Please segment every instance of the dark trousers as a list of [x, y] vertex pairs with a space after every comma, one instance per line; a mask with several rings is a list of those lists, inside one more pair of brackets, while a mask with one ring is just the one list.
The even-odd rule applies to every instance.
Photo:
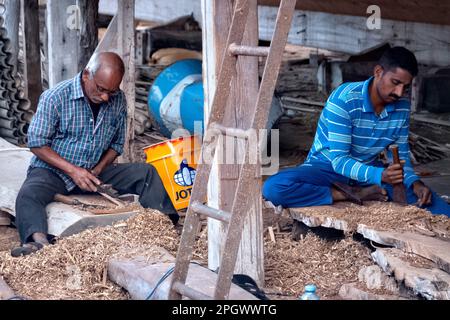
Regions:
[[[47, 222], [46, 206], [53, 201], [54, 195], [58, 193], [67, 195], [76, 193], [80, 191], [77, 187], [72, 192], [68, 192], [63, 181], [57, 174], [50, 170], [42, 168], [31, 168], [20, 190], [16, 200], [16, 225], [19, 231], [21, 242], [25, 243], [29, 241], [32, 234], [37, 232], [47, 234], [48, 229]], [[139, 163], [133, 164], [113, 164], [107, 167], [102, 173], [99, 178], [104, 183], [111, 184], [121, 194], [131, 193], [139, 195], [139, 201], [144, 208], [151, 208], [156, 209], [168, 215], [174, 224], [178, 221], [179, 217], [169, 197], [155, 168], [149, 164]]]

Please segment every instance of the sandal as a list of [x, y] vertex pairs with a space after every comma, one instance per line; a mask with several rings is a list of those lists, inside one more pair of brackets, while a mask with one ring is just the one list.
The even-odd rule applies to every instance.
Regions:
[[11, 256], [16, 257], [18, 257], [28, 255], [37, 251], [43, 248], [43, 244], [36, 242], [28, 242], [19, 247], [17, 247], [11, 250]]

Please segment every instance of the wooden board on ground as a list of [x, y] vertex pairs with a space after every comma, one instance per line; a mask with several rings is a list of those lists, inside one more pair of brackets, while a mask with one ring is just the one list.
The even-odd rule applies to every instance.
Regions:
[[441, 270], [436, 268], [434, 264], [430, 261], [410, 254], [409, 255], [397, 249], [378, 249], [371, 254], [373, 258], [387, 274], [392, 274], [398, 282], [403, 284], [426, 299], [439, 300], [450, 300], [450, 274]]
[[339, 291], [339, 295], [342, 299], [347, 300], [398, 300], [403, 299], [396, 295], [383, 294], [373, 293], [368, 290], [361, 289], [359, 283], [350, 283], [342, 285]]
[[323, 227], [332, 228], [346, 232], [354, 231], [345, 220], [338, 218], [333, 217], [333, 214], [339, 213], [340, 215], [344, 216], [346, 207], [341, 204], [338, 204], [333, 206], [322, 206], [299, 208], [290, 208], [289, 211], [292, 218], [305, 224], [310, 227], [317, 227], [321, 226]]
[[[172, 274], [170, 275], [157, 286], [160, 280], [166, 275], [168, 275], [174, 264], [175, 259], [168, 251], [156, 249], [154, 253], [149, 256], [149, 252], [147, 251], [130, 258], [113, 258], [108, 261], [108, 275], [110, 279], [126, 289], [134, 300], [167, 300], [169, 292]], [[187, 278], [186, 285], [207, 295], [212, 296], [214, 292], [215, 285], [217, 280], [217, 274], [206, 268], [195, 263], [191, 263]], [[245, 290], [234, 284], [231, 285], [229, 298], [235, 300], [257, 300], [257, 298]]]
[[386, 202], [366, 201], [363, 206], [358, 205], [348, 202], [338, 202], [334, 205], [299, 208], [292, 208], [288, 209], [293, 219], [300, 221], [311, 227], [322, 226], [350, 232], [357, 232], [358, 225], [362, 224], [376, 230], [383, 230], [408, 231], [417, 232], [431, 236], [436, 236], [450, 239], [450, 219], [443, 215], [434, 215], [427, 211], [414, 206], [404, 206], [390, 202]]
[[15, 295], [13, 291], [4, 280], [0, 275], [0, 300], [6, 300], [10, 299], [15, 296]]
[[5, 251], [13, 249], [15, 246], [19, 245], [20, 241], [17, 229], [4, 226], [0, 226], [0, 251]]
[[134, 210], [125, 212], [109, 214], [94, 214], [90, 212], [81, 210], [69, 205], [53, 202], [47, 206], [48, 224], [48, 232], [53, 235], [61, 237], [69, 236], [73, 234], [78, 233], [88, 228], [111, 225], [115, 222], [126, 219], [139, 212], [138, 210]]
[[403, 251], [416, 254], [420, 256], [434, 261], [440, 269], [450, 273], [450, 241], [443, 240], [415, 233], [407, 232], [397, 232], [379, 231], [368, 228], [366, 226], [360, 225], [358, 228], [358, 232], [366, 238], [381, 244], [393, 246]]

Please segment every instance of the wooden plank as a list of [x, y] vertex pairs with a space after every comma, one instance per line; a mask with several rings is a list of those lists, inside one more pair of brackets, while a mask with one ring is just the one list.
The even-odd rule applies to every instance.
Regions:
[[[372, 5], [379, 5], [381, 12], [381, 18], [386, 19], [438, 24], [445, 25], [450, 25], [448, 17], [450, 14], [450, 3], [438, 0], [420, 1], [398, 0], [394, 2], [387, 0], [380, 0], [376, 1], [370, 0], [361, 0], [357, 1], [347, 0], [323, 0], [319, 1], [311, 0], [297, 1], [296, 8], [298, 10], [318, 11], [336, 14], [368, 17], [372, 14], [367, 13], [367, 8]], [[280, 0], [258, 0], [259, 5], [278, 6]]]
[[[164, 23], [174, 20], [179, 17], [193, 14], [196, 21], [201, 21], [202, 17], [201, 10], [201, 0], [180, 1], [178, 0], [152, 1], [146, 0], [137, 0], [135, 4], [136, 19], [153, 22]], [[99, 12], [103, 14], [114, 15], [117, 11], [117, 0], [100, 0], [99, 7]]]
[[361, 234], [366, 238], [381, 244], [393, 246], [406, 252], [410, 252], [431, 260], [435, 262], [439, 268], [450, 273], [450, 242], [419, 234], [410, 232], [380, 231], [368, 228], [366, 225], [359, 224], [356, 231]]
[[119, 162], [134, 162], [134, 155], [132, 145], [132, 140], [134, 139], [135, 125], [135, 36], [134, 16], [135, 12], [135, 0], [124, 0], [119, 2], [118, 9], [118, 18], [117, 22], [118, 26], [118, 48], [125, 65], [125, 74], [122, 83], [122, 89], [125, 93], [127, 104], [127, 132], [124, 147], [124, 152], [119, 159]]
[[[49, 77], [48, 79], [50, 88], [54, 87], [57, 83], [70, 78], [76, 75], [78, 71], [78, 63], [73, 63], [78, 60], [79, 53], [78, 42], [78, 16], [79, 12], [77, 11], [76, 0], [48, 0], [47, 5], [47, 14], [46, 21], [48, 36], [48, 59]], [[70, 6], [74, 10], [70, 12], [70, 18], [66, 11]], [[66, 27], [69, 23], [70, 28]]]
[[20, 244], [20, 240], [18, 232], [16, 228], [13, 228], [4, 226], [0, 226], [0, 251], [7, 251], [12, 250], [12, 249]]
[[[83, 56], [89, 52], [93, 52], [96, 44], [96, 34], [92, 31], [95, 27], [95, 1], [83, 0], [48, 0], [47, 5], [47, 17], [46, 21], [48, 36], [49, 88], [62, 81], [73, 77], [80, 71], [80, 66], [84, 67], [89, 57]], [[82, 30], [85, 33], [81, 39]]]
[[[156, 289], [155, 286], [174, 265], [174, 257], [169, 253], [163, 249], [157, 249], [153, 248], [144, 250], [141, 255], [137, 255], [131, 258], [113, 258], [108, 261], [108, 274], [109, 278], [127, 290], [133, 300], [146, 300], [152, 292], [155, 289], [153, 294], [149, 300], [167, 300], [169, 292], [172, 275], [169, 275]], [[217, 279], [217, 274], [210, 270], [197, 264], [191, 263], [186, 281], [186, 285], [201, 292], [212, 297]], [[236, 285], [232, 284], [230, 292], [230, 299], [237, 300], [257, 300], [257, 298], [248, 292]]]
[[341, 286], [339, 291], [339, 295], [342, 299], [347, 300], [400, 300], [401, 298], [395, 295], [382, 295], [369, 292], [369, 290], [366, 291], [359, 288], [357, 283], [349, 283]]
[[95, 53], [107, 51], [111, 51], [116, 53], [120, 53], [118, 50], [118, 16], [116, 13], [110, 22], [106, 31], [96, 48]]
[[31, 110], [36, 111], [40, 95], [42, 92], [41, 65], [40, 40], [39, 33], [39, 7], [38, 0], [28, 0], [26, 1], [21, 1], [23, 13], [24, 39], [25, 46], [24, 50], [25, 60], [25, 67], [24, 65], [25, 72], [24, 77], [26, 81], [25, 93], [31, 104]]
[[399, 288], [393, 277], [389, 277], [387, 273], [382, 270], [379, 265], [373, 265], [369, 266], [366, 266], [360, 269], [358, 273], [358, 277], [359, 281], [365, 285], [369, 290], [383, 289], [388, 291], [393, 294], [399, 295]]
[[[445, 66], [450, 64], [450, 55], [446, 54], [449, 50], [450, 26], [448, 7], [443, 1], [433, 0], [430, 5], [424, 1], [411, 3], [406, 0], [401, 0], [403, 5], [383, 0], [381, 7], [382, 24], [380, 30], [369, 30], [366, 23], [369, 16], [366, 12], [368, 5], [363, 6], [357, 2], [349, 0], [339, 0], [344, 1], [360, 14], [356, 16], [344, 13], [336, 14], [330, 13], [326, 11], [340, 12], [340, 5], [335, 4], [331, 0], [327, 0], [327, 7], [333, 10], [325, 10], [296, 10], [288, 42], [295, 44], [326, 49], [354, 54], [358, 54], [379, 46], [384, 43], [406, 46], [416, 54], [419, 63]], [[167, 22], [177, 17], [193, 13], [194, 17], [202, 24], [200, 17], [202, 16], [200, 4], [203, 0], [184, 2], [177, 0], [167, 0], [160, 2], [136, 0], [137, 18], [152, 21]], [[261, 40], [270, 40], [276, 15], [276, 7], [260, 5], [258, 10], [259, 20], [259, 35]], [[445, 20], [439, 25], [428, 24], [423, 21], [431, 16], [423, 14], [428, 10], [438, 12]], [[100, 1], [100, 10], [105, 13], [114, 14], [116, 6], [115, 1], [104, 0]], [[413, 22], [405, 21], [396, 21], [389, 18], [389, 14], [396, 14], [401, 12], [398, 16], [407, 17], [413, 14], [420, 17]], [[308, 0], [307, 2], [320, 7], [323, 1]], [[303, 1], [297, 1], [297, 6], [303, 6]], [[208, 26], [204, 24], [201, 28], [207, 30]], [[385, 10], [389, 8], [395, 7], [395, 10]], [[416, 8], [416, 10], [409, 10], [405, 8]], [[364, 0], [365, 5], [370, 0]], [[348, 37], [349, 33], [353, 37]]]
[[345, 214], [345, 208], [340, 207], [336, 206], [320, 206], [300, 208], [288, 208], [289, 212], [292, 218], [305, 224], [310, 227], [318, 227], [320, 226], [344, 231], [345, 233], [349, 233], [355, 231], [345, 220], [337, 219], [331, 216], [327, 216], [327, 212], [334, 212], [338, 213]]
[[97, 46], [98, 42], [98, 29], [96, 24], [98, 17], [98, 4], [99, 0], [89, 0], [87, 1], [78, 1], [77, 3], [80, 9], [80, 14], [82, 18], [80, 22], [80, 36], [79, 43], [80, 49], [78, 63], [78, 70], [82, 70], [88, 63], [90, 58], [94, 52]]
[[[417, 59], [420, 63], [441, 66], [450, 65], [450, 56], [446, 54], [450, 49], [450, 25], [436, 25], [413, 22], [396, 21], [383, 18], [381, 30], [369, 30], [366, 25], [366, 18], [354, 16], [333, 14], [321, 12], [305, 11], [296, 11], [289, 36], [288, 43], [331, 50], [355, 55], [364, 53], [388, 43], [392, 46], [398, 45], [407, 47], [415, 53]], [[276, 13], [276, 7], [261, 6], [258, 11], [260, 23], [260, 40], [270, 40], [273, 30]], [[352, 33], [352, 37], [347, 36]]]
[[14, 292], [8, 285], [3, 278], [3, 277], [0, 276], [0, 300], [7, 300], [15, 296]]
[[[205, 3], [204, 26], [211, 24], [208, 29], [213, 31], [204, 33], [205, 71], [206, 76], [205, 85], [207, 98], [205, 102], [205, 117], [208, 117], [211, 102], [216, 88], [214, 78], [217, 73], [227, 34], [222, 30], [229, 30], [233, 10], [232, 1], [213, 1], [213, 3]], [[261, 183], [260, 178], [255, 178], [254, 189], [249, 191], [253, 205], [249, 215], [245, 220], [242, 238], [236, 263], [235, 272], [246, 274], [253, 278], [259, 285], [263, 285], [264, 277], [263, 260], [263, 250], [261, 202]], [[258, 59], [254, 57], [239, 57], [237, 70], [237, 78], [232, 86], [223, 122], [223, 126], [245, 129], [249, 128], [254, 110], [254, 99], [257, 93], [258, 85]], [[231, 210], [239, 174], [239, 167], [237, 163], [242, 162], [244, 145], [229, 138], [227, 146], [219, 142], [216, 154], [226, 154], [227, 147], [233, 156], [230, 162], [235, 164], [213, 165], [208, 196], [208, 205], [227, 211]], [[220, 221], [208, 219], [208, 262], [211, 269], [219, 267], [223, 241], [226, 229]], [[257, 45], [257, 30], [256, 1], [251, 6], [249, 18], [243, 40], [243, 44], [252, 45]], [[221, 159], [222, 164], [227, 159]], [[214, 22], [210, 15], [215, 18]]]
[[429, 300], [450, 300], [450, 274], [434, 267], [430, 261], [422, 267], [413, 266], [408, 260], [405, 253], [397, 249], [378, 249], [371, 254], [373, 258], [387, 274], [392, 274], [398, 282], [403, 284], [414, 292]]

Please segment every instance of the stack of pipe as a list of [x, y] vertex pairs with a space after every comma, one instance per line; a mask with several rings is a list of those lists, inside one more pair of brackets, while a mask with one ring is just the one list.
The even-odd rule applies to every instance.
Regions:
[[4, 6], [0, 1], [0, 136], [9, 142], [18, 145], [26, 144], [27, 136], [27, 129], [33, 115], [30, 102], [26, 97], [21, 81], [17, 74], [17, 58], [14, 56], [18, 54], [14, 49], [12, 43], [8, 36], [8, 32], [5, 23], [5, 17], [7, 13]]

